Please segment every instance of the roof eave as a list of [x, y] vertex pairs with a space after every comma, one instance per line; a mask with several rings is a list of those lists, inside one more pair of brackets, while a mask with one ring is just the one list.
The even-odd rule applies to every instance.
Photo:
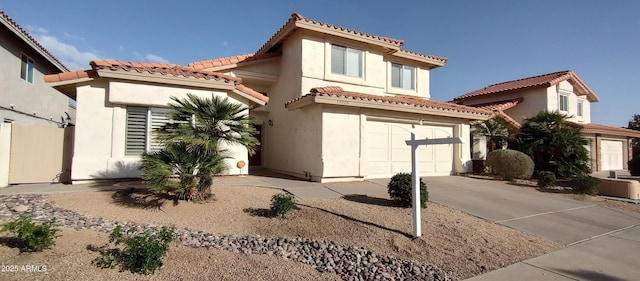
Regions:
[[67, 72], [70, 70], [60, 62], [55, 59], [49, 54], [45, 52], [39, 47], [33, 43], [33, 41], [26, 36], [12, 24], [8, 22], [4, 17], [0, 17], [0, 22], [12, 32], [39, 54], [55, 67], [61, 72]]
[[489, 119], [489, 114], [485, 114], [468, 112], [463, 112], [455, 110], [440, 109], [410, 104], [393, 103], [387, 102], [356, 99], [349, 99], [333, 96], [324, 96], [308, 95], [292, 102], [286, 105], [287, 109], [294, 110], [316, 103], [317, 104], [327, 104], [343, 106], [358, 107], [385, 110], [405, 112], [409, 113], [424, 114], [439, 116], [465, 119], [472, 120], [485, 120]]
[[237, 89], [234, 89], [231, 91], [259, 105], [263, 106], [267, 104], [268, 103], [264, 101], [257, 98], [253, 96], [243, 92]]
[[100, 77], [147, 82], [162, 84], [169, 84], [185, 86], [220, 89], [225, 90], [232, 90], [236, 88], [235, 81], [225, 82], [225, 78], [215, 79], [213, 78], [207, 79], [169, 75], [161, 74], [157, 73], [153, 74], [147, 72], [143, 72], [119, 70], [98, 69], [97, 72]]
[[395, 52], [391, 54], [391, 55], [396, 57], [408, 59], [413, 61], [417, 61], [425, 63], [429, 65], [429, 69], [432, 69], [444, 66], [446, 63], [447, 59], [443, 58], [437, 59], [419, 55], [406, 52]]

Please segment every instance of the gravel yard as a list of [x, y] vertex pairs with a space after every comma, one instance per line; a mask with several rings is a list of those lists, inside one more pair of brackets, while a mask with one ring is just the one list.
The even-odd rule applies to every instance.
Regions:
[[[198, 279], [243, 280], [335, 280], [361, 268], [377, 271], [368, 275], [392, 278], [396, 272], [402, 276], [436, 276], [440, 280], [447, 278], [455, 280], [473, 276], [552, 251], [561, 246], [537, 237], [483, 220], [431, 202], [423, 212], [423, 238], [411, 239], [411, 209], [393, 207], [389, 199], [357, 196], [343, 199], [298, 200], [297, 208], [284, 219], [267, 216], [270, 198], [277, 190], [252, 187], [214, 187], [216, 201], [204, 203], [176, 202], [140, 192], [128, 196], [110, 192], [88, 192], [51, 195], [47, 198], [55, 207], [75, 211], [61, 216], [72, 216], [77, 213], [112, 227], [114, 222], [156, 226], [164, 225], [175, 226], [182, 231], [182, 244], [171, 248], [163, 267], [152, 277], [95, 268], [89, 262], [99, 254], [86, 249], [88, 245], [101, 246], [108, 242], [108, 234], [86, 229], [78, 231], [66, 227], [54, 248], [41, 253], [19, 254], [17, 249], [0, 244], [0, 259], [5, 263], [47, 265], [47, 273], [2, 273], [1, 279], [39, 278], [52, 280], [75, 279], [124, 279], [189, 280]], [[255, 244], [253, 252], [266, 254], [245, 254], [244, 240], [227, 235], [250, 237], [250, 242]], [[229, 241], [232, 245], [217, 246], [212, 243], [196, 249], [187, 246], [203, 246], [202, 241]], [[270, 250], [283, 240], [278, 238], [286, 238], [282, 252]], [[324, 266], [311, 267], [315, 253], [324, 256], [314, 258]], [[76, 220], [69, 223], [79, 230], [84, 226]], [[13, 208], [16, 203], [10, 202], [4, 209]], [[359, 263], [344, 262], [357, 257]], [[189, 236], [185, 228], [196, 234]], [[308, 259], [303, 253], [312, 253]], [[14, 199], [0, 198], [6, 202]]]

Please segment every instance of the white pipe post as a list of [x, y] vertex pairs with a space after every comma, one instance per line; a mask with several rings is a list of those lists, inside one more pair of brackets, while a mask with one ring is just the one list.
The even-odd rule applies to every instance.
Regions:
[[417, 149], [419, 145], [415, 143], [416, 139], [414, 134], [412, 131], [411, 136], [411, 141], [413, 142], [411, 145], [412, 176], [412, 194], [413, 222], [413, 235], [415, 239], [421, 236], [421, 217], [420, 194], [420, 179], [418, 173], [419, 170]]

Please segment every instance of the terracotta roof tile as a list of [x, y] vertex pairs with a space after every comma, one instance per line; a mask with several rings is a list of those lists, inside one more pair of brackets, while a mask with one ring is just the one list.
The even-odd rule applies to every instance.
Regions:
[[468, 93], [455, 98], [454, 101], [461, 101], [482, 96], [509, 93], [518, 90], [530, 88], [547, 87], [558, 84], [563, 81], [570, 80], [575, 86], [582, 88], [583, 94], [588, 96], [589, 100], [593, 102], [597, 102], [598, 98], [577, 76], [573, 71], [568, 70], [562, 71], [535, 76], [516, 80], [509, 81], [491, 85]]
[[442, 62], [442, 64], [445, 64], [448, 60], [447, 58], [431, 55], [419, 53], [402, 49], [401, 49], [397, 52], [401, 53], [405, 53], [409, 54], [426, 58]]
[[482, 104], [468, 105], [478, 108], [480, 108], [491, 111], [503, 111], [513, 107], [523, 101], [523, 98], [516, 98], [518, 99], [514, 99], [499, 101], [488, 103]]
[[69, 72], [62, 72], [64, 73], [45, 75], [43, 80], [47, 83], [52, 83], [64, 81], [73, 80], [84, 78], [94, 78], [98, 77], [96, 72], [93, 70], [79, 70], [81, 71]]
[[266, 103], [269, 101], [269, 98], [261, 93], [258, 92], [252, 89], [241, 84], [240, 84], [236, 86], [236, 89], [246, 94], [256, 98]]
[[47, 56], [61, 67], [63, 71], [71, 71], [67, 67], [54, 56], [38, 42], [25, 30], [19, 25], [10, 17], [0, 9], [0, 18], [1, 18], [13, 27], [30, 41], [43, 53], [47, 55]]
[[255, 53], [258, 54], [262, 54], [267, 52], [269, 48], [273, 46], [277, 42], [271, 42], [280, 36], [291, 31], [290, 28], [295, 25], [296, 22], [303, 22], [312, 24], [318, 27], [325, 28], [329, 30], [336, 30], [342, 32], [353, 35], [361, 36], [367, 38], [378, 40], [382, 42], [390, 44], [395, 45], [399, 48], [403, 44], [404, 40], [395, 39], [387, 37], [373, 35], [330, 24], [320, 22], [315, 20], [309, 19], [297, 13], [293, 13], [287, 22]]
[[346, 99], [375, 101], [383, 103], [412, 105], [416, 107], [436, 109], [446, 111], [454, 111], [477, 114], [486, 116], [491, 114], [491, 112], [485, 110], [467, 106], [444, 102], [441, 102], [414, 97], [404, 96], [383, 96], [360, 93], [355, 92], [345, 91], [339, 86], [330, 86], [326, 87], [311, 88], [310, 93], [289, 101], [285, 103], [285, 107], [294, 102], [308, 97], [319, 96], [327, 96], [338, 97]]
[[221, 66], [259, 60], [264, 59], [276, 57], [280, 57], [282, 53], [275, 52], [277, 53], [272, 53], [259, 55], [249, 54], [227, 57], [195, 62], [189, 63], [188, 66], [197, 69], [205, 69], [207, 68]]
[[241, 79], [224, 74], [210, 71], [198, 70], [191, 67], [183, 66], [172, 64], [148, 63], [142, 62], [128, 62], [113, 60], [97, 60], [89, 62], [93, 69], [96, 70], [106, 69], [114, 71], [120, 70], [133, 71], [140, 73], [146, 72], [152, 74], [157, 74], [178, 76], [187, 77], [193, 77], [199, 79], [211, 79], [218, 80], [223, 79], [227, 82], [232, 82], [236, 84], [241, 83]]
[[640, 131], [636, 130], [629, 129], [610, 126], [600, 124], [590, 123], [584, 124], [572, 122], [566, 122], [567, 125], [575, 127], [580, 128], [582, 133], [593, 134], [599, 134], [621, 136], [635, 138], [640, 138]]

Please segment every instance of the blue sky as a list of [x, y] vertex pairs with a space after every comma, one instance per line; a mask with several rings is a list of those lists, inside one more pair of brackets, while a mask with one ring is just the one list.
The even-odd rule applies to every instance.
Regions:
[[541, 0], [537, 1], [355, 1], [349, 0], [329, 1], [144, 1], [118, 0], [100, 1], [0, 0], [0, 7], [69, 67], [74, 70], [87, 68], [91, 59], [115, 59], [127, 61], [150, 61], [180, 64], [221, 57], [255, 52], [295, 12], [312, 19], [372, 34], [405, 40], [404, 49], [449, 58], [449, 63], [431, 72], [431, 93], [433, 99], [444, 101], [490, 84], [568, 69], [573, 70], [602, 100], [592, 106], [592, 122], [616, 126], [626, 126], [633, 114], [640, 114], [640, 1]]

